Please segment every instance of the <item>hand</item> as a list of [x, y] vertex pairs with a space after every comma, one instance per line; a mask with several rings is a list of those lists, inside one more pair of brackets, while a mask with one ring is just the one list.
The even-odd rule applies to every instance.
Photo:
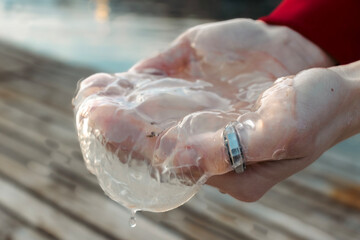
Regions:
[[[105, 138], [107, 147], [121, 156], [132, 152], [132, 156], [147, 159], [154, 165], [161, 163], [173, 152], [174, 165], [195, 165], [211, 175], [222, 174], [231, 170], [226, 158], [221, 135], [223, 127], [229, 122], [237, 119], [239, 115], [250, 110], [260, 93], [270, 86], [277, 77], [295, 73], [302, 69], [314, 66], [327, 66], [332, 64], [331, 60], [317, 47], [287, 27], [269, 26], [260, 21], [241, 19], [217, 23], [201, 25], [191, 29], [179, 37], [170, 48], [153, 58], [144, 61], [131, 68], [130, 73], [114, 76], [103, 74], [95, 75], [83, 81], [76, 99], [77, 106], [86, 101], [87, 109], [82, 109], [89, 119], [89, 125], [100, 132]], [[165, 89], [171, 94], [164, 94], [158, 89]], [[175, 81], [168, 76], [185, 79]], [[185, 88], [186, 95], [182, 94]], [[207, 91], [198, 91], [203, 88]], [[141, 95], [146, 96], [139, 100]]]
[[[274, 185], [304, 168], [314, 161], [325, 151], [340, 141], [347, 138], [360, 131], [360, 109], [359, 105], [360, 75], [360, 61], [355, 64], [327, 69], [313, 69], [304, 71], [295, 76], [279, 78], [272, 87], [265, 91], [259, 99], [257, 103], [255, 112], [244, 114], [239, 120], [239, 127], [241, 140], [247, 160], [248, 167], [243, 174], [236, 174], [232, 172], [221, 176], [214, 176], [207, 183], [243, 201], [255, 201]], [[354, 81], [356, 75], [358, 81]]]
[[189, 80], [199, 78], [208, 81], [227, 81], [235, 86], [240, 82], [274, 81], [277, 77], [294, 74], [307, 68], [333, 65], [332, 60], [318, 47], [294, 31], [286, 27], [268, 25], [262, 22], [248, 19], [235, 19], [233, 20], [206, 24], [193, 27], [178, 37], [169, 48], [152, 58], [143, 61], [135, 65], [130, 71], [143, 72], [152, 72], [173, 77], [177, 77]]

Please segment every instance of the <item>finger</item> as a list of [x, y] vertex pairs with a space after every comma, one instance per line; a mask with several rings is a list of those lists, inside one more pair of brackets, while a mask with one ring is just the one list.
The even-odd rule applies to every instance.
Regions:
[[254, 112], [250, 112], [243, 115], [239, 118], [236, 125], [245, 157], [247, 162], [255, 162], [271, 160], [291, 159], [304, 157], [301, 152], [295, 150], [303, 143], [300, 138], [299, 127], [297, 119], [295, 106], [296, 102], [295, 92], [292, 86], [292, 79], [289, 79], [275, 85], [264, 92], [257, 101], [258, 109]]
[[112, 75], [105, 73], [96, 73], [85, 79], [80, 82], [78, 92], [78, 96], [76, 97], [83, 99], [90, 95], [94, 94], [99, 92], [105, 88], [110, 84], [116, 80], [116, 79], [117, 78]]
[[231, 170], [230, 164], [227, 160], [221, 132], [210, 132], [194, 136], [187, 136], [186, 138], [182, 138], [181, 134], [176, 130], [179, 129], [175, 126], [168, 131], [160, 138], [156, 149], [154, 153], [153, 165], [158, 166], [162, 169], [166, 169], [176, 174], [177, 178], [182, 179], [186, 182], [190, 180], [193, 184], [197, 182], [205, 176], [216, 174], [222, 174]]
[[301, 159], [274, 161], [262, 162], [248, 166], [244, 173], [238, 174], [234, 172], [230, 172], [226, 174], [212, 177], [206, 183], [217, 188], [222, 192], [226, 193], [242, 201], [251, 202], [256, 201], [262, 197], [271, 187], [295, 173], [301, 170], [311, 163], [311, 158], [303, 158]]
[[161, 159], [173, 155], [173, 166], [182, 168], [183, 172], [187, 172], [189, 171], [194, 175], [200, 175], [205, 174], [210, 175], [219, 174], [223, 174], [231, 170], [231, 167], [227, 157], [226, 149], [223, 142], [222, 130], [200, 134], [195, 136], [189, 136], [185, 139], [181, 138], [179, 139], [177, 132], [170, 130], [167, 134], [162, 137], [158, 148], [156, 151], [156, 156]]
[[144, 121], [137, 115], [135, 111], [126, 111], [115, 105], [107, 104], [109, 105], [104, 105], [94, 106], [90, 111], [88, 124], [93, 131], [97, 130], [104, 138], [106, 147], [111, 151], [118, 154], [119, 157], [131, 153], [133, 158], [142, 159], [150, 159], [147, 157], [152, 156], [154, 147], [156, 142], [156, 138], [152, 138], [152, 133], [158, 131], [156, 127]]
[[191, 59], [195, 54], [190, 42], [187, 38], [183, 37], [177, 41], [173, 45], [163, 52], [160, 53], [154, 57], [144, 60], [138, 63], [129, 70], [129, 71], [153, 73], [163, 75], [163, 74], [171, 76], [171, 75], [175, 75], [183, 70], [188, 64]]

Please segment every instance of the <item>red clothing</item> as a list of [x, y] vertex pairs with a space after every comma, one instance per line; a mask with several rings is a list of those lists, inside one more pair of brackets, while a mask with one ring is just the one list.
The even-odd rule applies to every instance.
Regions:
[[260, 19], [270, 24], [284, 25], [289, 27], [298, 32], [321, 48], [325, 51], [341, 64], [346, 64], [355, 61], [360, 60], [360, 0], [285, 0], [269, 15]]

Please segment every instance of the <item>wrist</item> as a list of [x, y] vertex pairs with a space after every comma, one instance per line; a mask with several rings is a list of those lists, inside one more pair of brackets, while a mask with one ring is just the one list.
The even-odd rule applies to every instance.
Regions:
[[344, 86], [347, 92], [346, 103], [346, 108], [344, 108], [343, 117], [343, 124], [342, 133], [340, 133], [339, 138], [337, 142], [339, 142], [356, 134], [360, 132], [360, 60], [351, 64], [338, 66], [330, 68], [332, 70], [342, 77], [344, 82]]

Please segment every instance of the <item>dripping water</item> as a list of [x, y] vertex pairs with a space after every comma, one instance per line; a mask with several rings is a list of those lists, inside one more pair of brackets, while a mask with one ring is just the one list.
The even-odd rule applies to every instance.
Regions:
[[137, 223], [136, 222], [136, 217], [135, 217], [137, 210], [131, 210], [131, 216], [129, 220], [129, 226], [132, 228], [136, 227]]

